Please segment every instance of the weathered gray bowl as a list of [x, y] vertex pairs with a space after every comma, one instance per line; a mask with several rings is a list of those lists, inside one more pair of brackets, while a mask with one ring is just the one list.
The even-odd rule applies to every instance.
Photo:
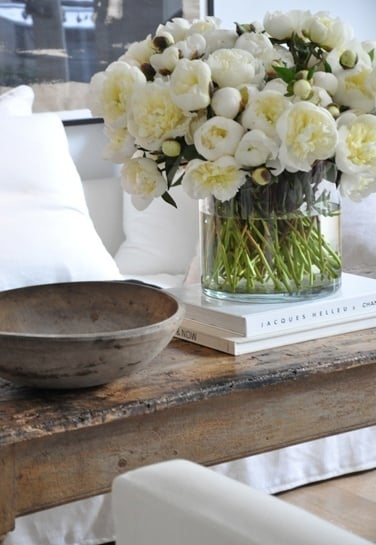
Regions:
[[0, 293], [0, 376], [10, 381], [24, 385], [41, 388], [81, 388], [104, 384], [143, 368], [165, 348], [175, 333], [183, 317], [184, 307], [172, 296], [156, 288], [132, 283], [99, 281], [101, 282], [75, 282], [34, 286], [7, 291]]

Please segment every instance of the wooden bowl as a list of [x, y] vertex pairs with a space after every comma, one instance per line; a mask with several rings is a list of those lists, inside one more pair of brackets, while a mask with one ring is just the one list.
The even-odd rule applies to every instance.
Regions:
[[176, 331], [183, 317], [184, 307], [172, 296], [163, 291], [146, 285], [124, 282], [93, 281], [40, 285], [16, 289], [0, 293], [0, 376], [10, 381], [24, 385], [41, 388], [81, 388], [104, 384], [144, 368], [152, 359], [166, 347]]

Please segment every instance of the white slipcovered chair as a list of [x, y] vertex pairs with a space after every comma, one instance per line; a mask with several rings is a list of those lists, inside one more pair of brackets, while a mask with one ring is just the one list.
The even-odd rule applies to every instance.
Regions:
[[116, 541], [116, 545], [301, 545], [370, 545], [370, 542], [303, 510], [200, 465], [184, 460], [173, 460], [143, 467], [118, 476], [113, 483], [113, 507]]

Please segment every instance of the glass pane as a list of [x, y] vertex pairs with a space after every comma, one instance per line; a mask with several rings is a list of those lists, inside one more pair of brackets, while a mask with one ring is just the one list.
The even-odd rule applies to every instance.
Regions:
[[0, 0], [0, 93], [8, 88], [23, 84], [31, 84], [38, 95], [42, 90], [43, 98], [48, 94], [48, 103], [44, 106], [38, 98], [33, 111], [76, 109], [86, 107], [83, 94], [92, 75], [101, 70], [123, 53], [129, 43], [141, 40], [154, 32], [158, 25], [174, 17], [183, 16], [183, 2], [184, 4], [184, 17], [188, 8], [189, 16], [199, 17], [199, 0], [42, 0], [10, 1]]

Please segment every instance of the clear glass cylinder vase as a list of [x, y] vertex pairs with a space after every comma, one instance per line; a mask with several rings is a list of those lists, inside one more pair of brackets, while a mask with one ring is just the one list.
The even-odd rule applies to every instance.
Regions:
[[273, 302], [306, 299], [325, 295], [335, 291], [341, 286], [341, 246], [340, 199], [336, 184], [322, 178], [323, 168], [317, 168], [307, 173], [284, 173], [271, 184], [261, 186], [249, 181], [240, 188], [234, 198], [222, 202], [211, 196], [200, 201], [201, 281], [203, 292], [212, 297], [248, 302]]

